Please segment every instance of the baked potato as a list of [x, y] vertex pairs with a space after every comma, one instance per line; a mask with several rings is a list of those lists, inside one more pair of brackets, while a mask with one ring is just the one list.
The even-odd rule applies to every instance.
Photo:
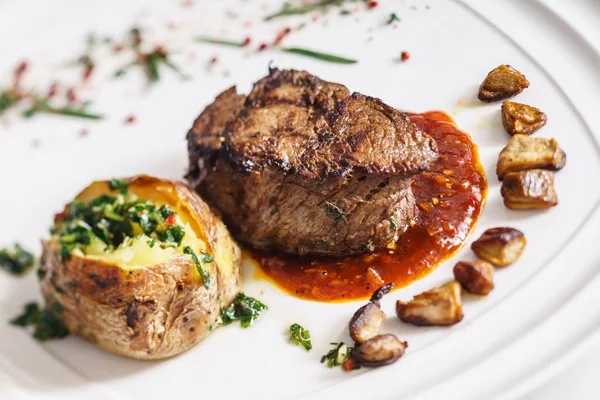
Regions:
[[184, 184], [145, 176], [138, 176], [124, 180], [94, 182], [80, 193], [55, 219], [51, 238], [43, 241], [40, 271], [42, 292], [48, 304], [59, 303], [62, 307], [62, 317], [68, 329], [113, 353], [139, 359], [159, 359], [173, 356], [188, 349], [209, 335], [217, 325], [221, 307], [227, 307], [239, 292], [241, 281], [241, 251], [222, 222], [199, 196]]

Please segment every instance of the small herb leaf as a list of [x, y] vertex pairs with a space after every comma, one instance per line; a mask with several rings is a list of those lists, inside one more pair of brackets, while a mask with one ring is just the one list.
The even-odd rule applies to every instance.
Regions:
[[239, 293], [229, 307], [221, 307], [221, 315], [222, 325], [228, 325], [239, 319], [242, 328], [248, 328], [257, 320], [262, 312], [268, 308], [267, 306], [256, 299], [245, 295], [244, 293]]
[[17, 243], [12, 248], [0, 249], [0, 269], [4, 269], [11, 274], [17, 276], [21, 276], [28, 272], [33, 266], [35, 262], [35, 258], [32, 253], [27, 251]]
[[190, 246], [185, 246], [183, 252], [184, 250], [184, 254], [187, 254], [191, 256], [195, 264], [197, 269], [203, 280], [204, 285], [207, 289], [208, 288], [210, 284], [210, 275], [207, 270], [204, 269], [203, 266], [195, 252], [194, 252]]
[[289, 327], [290, 335], [290, 339], [296, 343], [301, 345], [308, 351], [312, 349], [312, 346], [310, 332], [298, 324], [294, 323]]

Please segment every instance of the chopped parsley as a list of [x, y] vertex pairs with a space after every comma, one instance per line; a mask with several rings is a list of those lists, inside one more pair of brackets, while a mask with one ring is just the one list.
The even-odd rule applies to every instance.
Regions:
[[68, 205], [66, 211], [58, 215], [50, 232], [57, 237], [60, 247], [59, 255], [61, 259], [68, 259], [73, 250], [77, 249], [82, 250], [92, 243], [92, 238], [97, 238], [106, 245], [106, 250], [113, 250], [123, 244], [127, 244], [133, 237], [138, 236], [140, 231], [150, 238], [147, 242], [148, 246], [152, 248], [158, 243], [163, 248], [180, 246], [185, 236], [185, 229], [179, 224], [175, 223], [174, 212], [169, 205], [158, 206], [129, 194], [126, 181], [114, 179], [108, 183], [109, 190], [118, 192], [114, 194], [102, 194], [86, 202], [75, 200]]
[[54, 302], [49, 306], [42, 309], [36, 302], [31, 302], [26, 304], [22, 313], [9, 322], [13, 325], [23, 327], [34, 326], [33, 337], [40, 341], [45, 341], [56, 338], [63, 338], [67, 336], [69, 332], [61, 317], [64, 308], [58, 303]]
[[294, 323], [289, 327], [290, 335], [290, 340], [294, 341], [297, 345], [300, 344], [308, 351], [312, 349], [312, 346], [310, 332], [298, 324]]
[[[204, 285], [207, 289], [210, 284], [210, 275], [208, 271], [204, 269], [203, 264], [209, 263], [213, 261], [212, 257], [207, 253], [202, 250], [202, 263], [196, 254], [190, 246], [185, 246], [183, 250], [184, 254], [187, 254], [191, 256], [195, 264], [197, 269], [203, 280]], [[209, 259], [211, 261], [204, 261]]]
[[262, 312], [269, 308], [259, 301], [251, 297], [247, 296], [243, 293], [239, 293], [235, 299], [229, 307], [221, 307], [221, 315], [222, 325], [228, 325], [239, 319], [242, 328], [248, 328], [257, 320]]
[[17, 242], [12, 248], [0, 249], [0, 269], [4, 269], [11, 274], [17, 276], [25, 275], [33, 266], [36, 258], [29, 252], [24, 249]]
[[127, 195], [128, 191], [128, 185], [125, 181], [117, 179], [112, 179], [109, 183], [109, 189], [112, 191], [116, 191], [118, 190], [121, 194], [126, 195]]
[[326, 354], [322, 356], [320, 362], [324, 363], [326, 362], [328, 367], [331, 368], [342, 365], [351, 358], [352, 348], [348, 346], [343, 342], [337, 343], [329, 343], [335, 347]]

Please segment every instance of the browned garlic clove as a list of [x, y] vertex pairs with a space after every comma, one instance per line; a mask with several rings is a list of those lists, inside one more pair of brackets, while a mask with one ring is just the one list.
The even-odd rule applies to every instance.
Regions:
[[488, 295], [494, 287], [493, 279], [494, 267], [489, 263], [485, 261], [474, 261], [470, 262], [462, 261], [456, 264], [453, 270], [454, 276], [464, 289], [470, 293], [478, 295]]
[[386, 334], [373, 337], [358, 347], [354, 348], [352, 355], [359, 363], [360, 365], [368, 367], [377, 367], [391, 364], [395, 362], [404, 354], [405, 350], [408, 346], [407, 342], [402, 342], [394, 334]]
[[412, 300], [408, 302], [397, 301], [396, 306], [396, 312], [398, 316], [402, 321], [416, 325], [423, 326], [427, 326], [438, 325], [443, 326], [456, 324], [462, 320], [463, 316], [462, 310], [461, 287], [458, 282], [452, 281], [438, 288], [435, 288], [418, 295]]
[[529, 86], [529, 82], [524, 75], [509, 65], [501, 65], [489, 72], [487, 76], [480, 86], [478, 96], [479, 100], [486, 102], [496, 101], [508, 98], [516, 95]]
[[501, 267], [507, 266], [515, 262], [521, 255], [526, 245], [526, 240], [524, 234], [520, 231], [516, 229], [508, 227], [500, 227], [486, 230], [481, 237], [471, 244], [471, 249], [478, 257], [495, 265]]
[[536, 138], [518, 134], [513, 136], [504, 149], [500, 152], [497, 164], [496, 172], [499, 179], [502, 180], [507, 173], [517, 171], [542, 168], [540, 169], [558, 170], [564, 167], [566, 163], [566, 155], [554, 139]]
[[351, 319], [349, 325], [349, 333], [352, 339], [357, 343], [363, 343], [379, 334], [381, 325], [382, 325], [386, 318], [385, 314], [380, 308], [380, 302], [384, 295], [388, 293], [394, 287], [392, 282], [381, 287], [374, 292], [369, 303], [357, 310]]
[[553, 173], [546, 170], [536, 169], [527, 171], [511, 172], [505, 175], [502, 183], [501, 192], [506, 207], [517, 210], [538, 209], [545, 209], [553, 207], [557, 205], [558, 201], [554, 186], [554, 180]]
[[386, 318], [385, 313], [376, 305], [372, 303], [369, 303], [356, 311], [349, 324], [349, 333], [352, 339], [357, 343], [363, 343], [379, 334], [381, 325], [382, 325]]
[[507, 133], [511, 135], [521, 134], [530, 135], [545, 125], [547, 121], [546, 114], [535, 107], [511, 101], [506, 101], [502, 104], [501, 117], [503, 126]]

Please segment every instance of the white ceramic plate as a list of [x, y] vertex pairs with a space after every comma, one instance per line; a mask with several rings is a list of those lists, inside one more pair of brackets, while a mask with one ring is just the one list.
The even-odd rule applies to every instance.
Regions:
[[[304, 301], [285, 295], [269, 283], [255, 278], [253, 265], [246, 263], [244, 291], [266, 303], [271, 308], [252, 329], [225, 327], [185, 354], [163, 362], [137, 362], [109, 354], [76, 337], [40, 345], [22, 330], [0, 323], [0, 398], [114, 399], [189, 396], [207, 398], [308, 399], [355, 398], [469, 398], [514, 397], [548, 377], [550, 373], [596, 338], [600, 320], [599, 234], [600, 166], [598, 105], [600, 101], [599, 43], [587, 42], [585, 33], [597, 25], [574, 25], [562, 19], [561, 2], [511, 1], [382, 1], [376, 9], [342, 17], [335, 10], [313, 23], [310, 16], [260, 23], [260, 17], [277, 8], [277, 2], [198, 1], [191, 7], [182, 7], [179, 1], [84, 2], [64, 0], [45, 2], [5, 0], [0, 1], [0, 34], [3, 39], [0, 79], [8, 83], [10, 70], [25, 56], [32, 62], [33, 72], [29, 81], [41, 88], [53, 76], [75, 83], [81, 71], [63, 65], [82, 51], [84, 35], [91, 31], [114, 36], [121, 35], [135, 23], [152, 29], [155, 38], [178, 50], [175, 58], [194, 79], [184, 83], [166, 71], [162, 83], [147, 89], [140, 73], [132, 72], [120, 81], [111, 79], [112, 72], [128, 58], [107, 56], [83, 95], [94, 99], [93, 109], [107, 113], [108, 120], [97, 123], [42, 116], [26, 121], [12, 114], [0, 127], [1, 245], [17, 240], [34, 249], [50, 224], [53, 214], [91, 180], [144, 173], [175, 179], [182, 178], [187, 160], [184, 136], [196, 115], [222, 90], [236, 83], [243, 91], [264, 74], [271, 59], [277, 66], [304, 69], [407, 110], [421, 111], [439, 109], [449, 112], [478, 145], [489, 180], [489, 197], [474, 236], [492, 226], [511, 225], [524, 231], [529, 242], [525, 253], [516, 265], [496, 273], [496, 289], [485, 300], [465, 302], [465, 320], [452, 328], [415, 328], [396, 321], [392, 304], [448, 280], [455, 260], [471, 256], [466, 248], [427, 277], [386, 297], [382, 306], [390, 317], [384, 327], [410, 343], [407, 355], [391, 367], [347, 373], [320, 365], [319, 359], [332, 341], [347, 340], [346, 323], [360, 303], [326, 304]], [[508, 139], [499, 122], [499, 103], [485, 105], [475, 100], [477, 86], [489, 70], [501, 63], [509, 63], [526, 74], [532, 85], [516, 99], [543, 109], [549, 116], [548, 125], [535, 135], [556, 138], [568, 154], [567, 167], [555, 176], [560, 205], [546, 212], [515, 212], [503, 208], [494, 171], [496, 156]], [[278, 30], [304, 22], [308, 25], [286, 39], [287, 43], [359, 58], [359, 65], [343, 66], [267, 51], [262, 53], [195, 43], [189, 39], [200, 34], [234, 38], [252, 36], [255, 44], [272, 39]], [[18, 314], [24, 302], [40, 298], [35, 277], [19, 279], [0, 274], [0, 322]], [[314, 348], [309, 354], [287, 342], [287, 327], [295, 321], [311, 330]], [[383, 25], [392, 10], [402, 18], [397, 28]], [[412, 53], [409, 63], [395, 61], [403, 49]], [[590, 5], [587, 19], [598, 21], [600, 13]], [[137, 123], [127, 126], [122, 121], [133, 112]], [[207, 69], [207, 60], [218, 55], [218, 65]], [[169, 21], [177, 22], [177, 30], [166, 29]], [[79, 137], [82, 129], [90, 130], [88, 137]]]

